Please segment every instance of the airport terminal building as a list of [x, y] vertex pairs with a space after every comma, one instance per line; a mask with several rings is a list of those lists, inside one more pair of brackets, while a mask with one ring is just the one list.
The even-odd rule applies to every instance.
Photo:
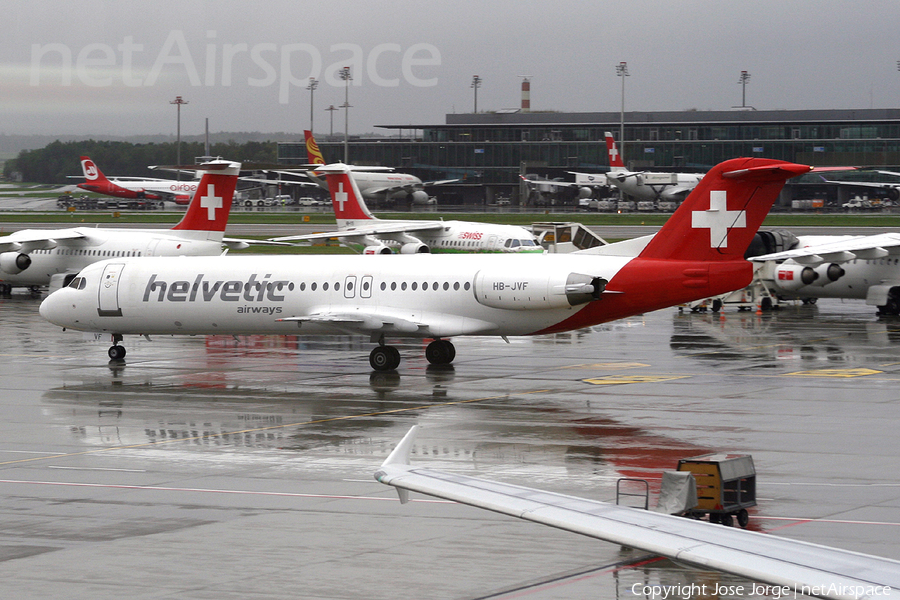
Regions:
[[[468, 204], [481, 195], [518, 194], [518, 175], [529, 173], [572, 180], [567, 171], [603, 172], [608, 169], [604, 132], [613, 131], [628, 168], [664, 171], [705, 171], [721, 161], [740, 156], [764, 157], [820, 166], [856, 165], [900, 170], [900, 109], [673, 111], [624, 113], [624, 137], [620, 139], [621, 116], [619, 112], [572, 113], [552, 112], [526, 112], [516, 109], [472, 114], [448, 114], [444, 125], [380, 125], [391, 133], [380, 139], [350, 138], [349, 159], [351, 163], [394, 166], [428, 180], [458, 178], [477, 191], [460, 186], [447, 192], [460, 194]], [[298, 164], [307, 161], [304, 143], [283, 143], [279, 145], [279, 163]], [[334, 141], [318, 140], [327, 159], [343, 157], [343, 137], [336, 135]]]

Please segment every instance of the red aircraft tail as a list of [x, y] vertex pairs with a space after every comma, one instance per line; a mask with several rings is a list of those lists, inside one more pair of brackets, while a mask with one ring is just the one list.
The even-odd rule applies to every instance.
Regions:
[[316, 170], [320, 173], [325, 174], [337, 222], [340, 229], [353, 226], [360, 221], [367, 221], [376, 219], [368, 209], [364, 202], [360, 191], [345, 165], [330, 165]]
[[103, 174], [94, 162], [88, 156], [81, 156], [80, 158], [84, 176], [88, 183], [108, 183], [109, 181]]
[[610, 166], [611, 170], [624, 170], [625, 168], [624, 162], [622, 157], [618, 150], [616, 143], [611, 132], [605, 132], [605, 137]]
[[191, 166], [190, 169], [205, 170], [199, 183], [185, 215], [179, 223], [172, 230], [203, 231], [223, 233], [226, 228], [241, 165], [230, 161], [217, 160], [198, 166]]
[[610, 321], [627, 316], [727, 293], [747, 286], [752, 278], [753, 266], [743, 258], [746, 250], [788, 179], [808, 172], [811, 167], [769, 159], [740, 158], [724, 162], [711, 169], [640, 254], [626, 264], [611, 278], [599, 300], [589, 304], [569, 319], [538, 333], [549, 333], [579, 328], [591, 323]]

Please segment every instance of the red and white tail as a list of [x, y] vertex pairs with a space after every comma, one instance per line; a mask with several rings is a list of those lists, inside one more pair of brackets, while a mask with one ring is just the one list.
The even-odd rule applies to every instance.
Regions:
[[751, 241], [779, 195], [786, 180], [809, 171], [811, 167], [770, 159], [740, 158], [723, 162], [709, 171], [645, 248], [638, 258], [716, 262], [742, 259]]
[[311, 131], [305, 129], [304, 132], [305, 140], [309, 164], [314, 165], [324, 165], [325, 163], [323, 156]]
[[339, 230], [355, 227], [362, 222], [376, 220], [365, 204], [359, 189], [346, 165], [340, 164], [334, 164], [318, 169], [318, 173], [325, 174]]
[[610, 170], [613, 171], [625, 170], [625, 165], [622, 157], [618, 150], [616, 143], [611, 132], [605, 132], [605, 137], [610, 166]]
[[89, 183], [108, 182], [108, 180], [93, 161], [88, 156], [81, 156], [80, 159], [84, 177]]
[[190, 168], [204, 171], [194, 195], [182, 220], [172, 228], [173, 230], [224, 233], [228, 221], [241, 164], [222, 160], [217, 160], [195, 167]]
[[539, 333], [571, 330], [597, 322], [610, 321], [641, 312], [646, 312], [727, 293], [747, 286], [752, 278], [753, 266], [742, 257], [787, 179], [809, 172], [808, 166], [767, 159], [742, 158], [725, 161], [710, 170], [673, 215], [640, 253], [617, 271], [609, 281], [599, 301], [590, 303], [570, 318]]

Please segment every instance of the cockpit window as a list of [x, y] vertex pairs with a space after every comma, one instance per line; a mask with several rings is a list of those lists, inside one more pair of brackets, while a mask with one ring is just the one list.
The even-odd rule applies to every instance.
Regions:
[[85, 278], [80, 276], [74, 278], [71, 282], [68, 287], [79, 290], [82, 290], [86, 288], [86, 283], [87, 283]]
[[523, 239], [525, 240], [520, 240], [521, 245], [524, 246], [535, 246], [536, 244], [534, 240], [528, 239]]

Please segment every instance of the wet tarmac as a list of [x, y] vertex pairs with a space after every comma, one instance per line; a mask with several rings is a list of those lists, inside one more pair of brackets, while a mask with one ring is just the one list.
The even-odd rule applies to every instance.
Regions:
[[667, 585], [747, 585], [741, 593], [692, 597], [752, 598], [749, 581], [690, 569], [634, 551], [472, 508], [419, 497], [403, 507], [392, 490], [375, 482], [372, 474], [412, 424], [423, 426], [412, 460], [429, 466], [586, 497], [613, 501], [619, 477], [646, 478], [655, 492], [661, 471], [674, 468], [678, 459], [713, 452], [752, 453], [757, 469], [758, 506], [751, 510], [751, 529], [900, 560], [900, 447], [896, 425], [900, 410], [900, 320], [879, 320], [863, 302], [826, 301], [772, 312], [680, 313], [674, 308], [570, 334], [519, 339], [457, 338], [457, 359], [451, 368], [429, 368], [420, 342], [399, 342], [404, 360], [398, 373], [372, 374], [367, 359], [371, 344], [363, 337], [208, 337], [129, 339], [126, 363], [109, 363], [105, 346], [41, 321], [37, 299], [18, 292], [0, 303], [0, 468], [0, 587], [7, 598], [150, 598], [473, 599], [478, 598], [581, 599], [650, 597]]

